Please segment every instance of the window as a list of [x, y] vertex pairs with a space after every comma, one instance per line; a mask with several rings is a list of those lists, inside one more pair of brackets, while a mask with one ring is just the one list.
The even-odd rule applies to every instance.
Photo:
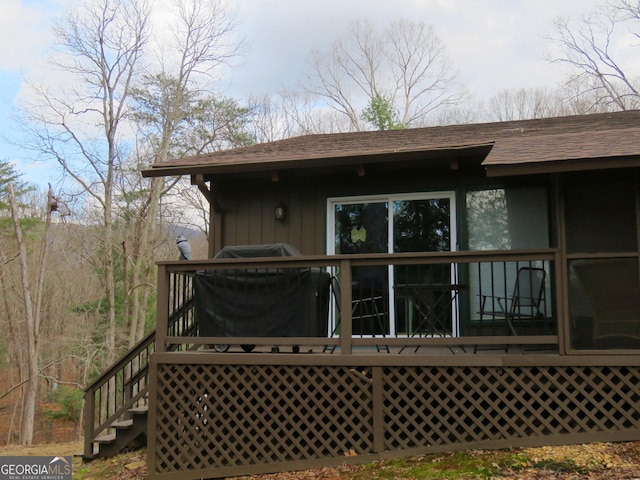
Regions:
[[[546, 187], [503, 188], [469, 191], [466, 195], [466, 214], [469, 250], [503, 250], [549, 248], [549, 229], [547, 195]], [[469, 297], [471, 312], [480, 312], [481, 285], [492, 285], [493, 292], [511, 292], [516, 279], [519, 266], [515, 263], [507, 263], [497, 275], [491, 264], [469, 264]], [[546, 282], [546, 298], [551, 298], [550, 282]], [[543, 267], [542, 263], [529, 266]]]
[[329, 226], [328, 254], [355, 253], [388, 253], [430, 251], [450, 251], [456, 243], [455, 220], [455, 203], [453, 191], [440, 193], [378, 196], [374, 197], [352, 197], [329, 199]]
[[544, 187], [525, 187], [523, 188], [505, 188], [471, 191], [466, 194], [466, 214], [468, 233], [468, 250], [503, 250], [537, 248], [547, 248], [549, 244], [549, 238], [547, 192]]

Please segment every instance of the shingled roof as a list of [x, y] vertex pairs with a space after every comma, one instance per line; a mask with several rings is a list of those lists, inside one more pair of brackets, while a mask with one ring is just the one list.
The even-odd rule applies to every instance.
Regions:
[[611, 159], [640, 165], [640, 110], [610, 113], [505, 122], [431, 127], [400, 130], [307, 135], [278, 141], [184, 158], [155, 165], [141, 173], [146, 177], [173, 175], [196, 174], [236, 173], [295, 168], [305, 168], [400, 158], [404, 155], [425, 152], [457, 152], [482, 147], [489, 152], [482, 163], [490, 174], [517, 173], [519, 167], [532, 165], [544, 167], [561, 165], [565, 169], [579, 169], [578, 160]]

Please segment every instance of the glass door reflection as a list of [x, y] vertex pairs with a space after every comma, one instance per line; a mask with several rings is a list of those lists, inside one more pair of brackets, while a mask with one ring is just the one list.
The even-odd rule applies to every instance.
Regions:
[[[453, 335], [455, 328], [455, 316], [452, 310], [452, 287], [455, 283], [451, 264], [437, 264], [435, 265], [404, 265], [394, 267], [393, 273], [395, 289], [395, 325], [397, 334], [410, 336], [419, 335]], [[425, 199], [401, 199], [393, 202], [393, 241], [394, 253], [411, 252], [442, 252], [451, 251], [452, 241], [451, 198], [445, 196]]]
[[[389, 249], [388, 220], [388, 202], [352, 203], [339, 203], [334, 206], [335, 224], [335, 253], [344, 254], [387, 253]], [[354, 335], [386, 335], [390, 334], [389, 303], [389, 275], [387, 266], [365, 266], [352, 268], [352, 327]]]

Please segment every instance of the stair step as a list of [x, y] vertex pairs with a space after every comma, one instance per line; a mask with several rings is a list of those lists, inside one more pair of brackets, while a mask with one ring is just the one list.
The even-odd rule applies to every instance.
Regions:
[[116, 438], [116, 434], [107, 434], [109, 435], [105, 435], [98, 437], [95, 438], [94, 441], [101, 444], [107, 444], [115, 442]]
[[131, 418], [130, 420], [126, 420], [118, 422], [115, 422], [111, 425], [113, 428], [120, 429], [128, 428], [132, 426], [134, 422]]
[[139, 407], [135, 407], [128, 410], [128, 412], [133, 414], [136, 415], [140, 415], [147, 414], [148, 412], [148, 406], [143, 406]]

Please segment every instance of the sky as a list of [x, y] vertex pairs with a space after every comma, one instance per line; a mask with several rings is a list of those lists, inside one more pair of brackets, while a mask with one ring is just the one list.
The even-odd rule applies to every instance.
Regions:
[[[555, 87], [562, 81], [563, 73], [560, 66], [548, 63], [543, 57], [551, 47], [545, 37], [552, 33], [552, 20], [559, 16], [578, 17], [601, 4], [603, 0], [226, 0], [235, 10], [239, 32], [245, 36], [249, 49], [244, 61], [232, 71], [226, 80], [226, 93], [237, 98], [273, 93], [288, 87], [295, 87], [306, 66], [310, 51], [314, 49], [326, 49], [335, 39], [345, 34], [347, 25], [354, 20], [367, 18], [374, 26], [384, 29], [392, 20], [404, 18], [433, 25], [437, 36], [443, 41], [458, 73], [458, 78], [479, 101], [485, 101], [506, 88]], [[83, 0], [0, 0], [0, 125], [0, 159], [12, 161], [27, 181], [44, 184], [61, 176], [54, 168], [44, 168], [41, 164], [33, 163], [32, 155], [18, 147], [22, 140], [14, 122], [16, 101], [22, 90], [24, 81], [42, 72], [47, 60], [47, 49], [50, 44], [52, 20], [74, 5], [82, 5]]]

